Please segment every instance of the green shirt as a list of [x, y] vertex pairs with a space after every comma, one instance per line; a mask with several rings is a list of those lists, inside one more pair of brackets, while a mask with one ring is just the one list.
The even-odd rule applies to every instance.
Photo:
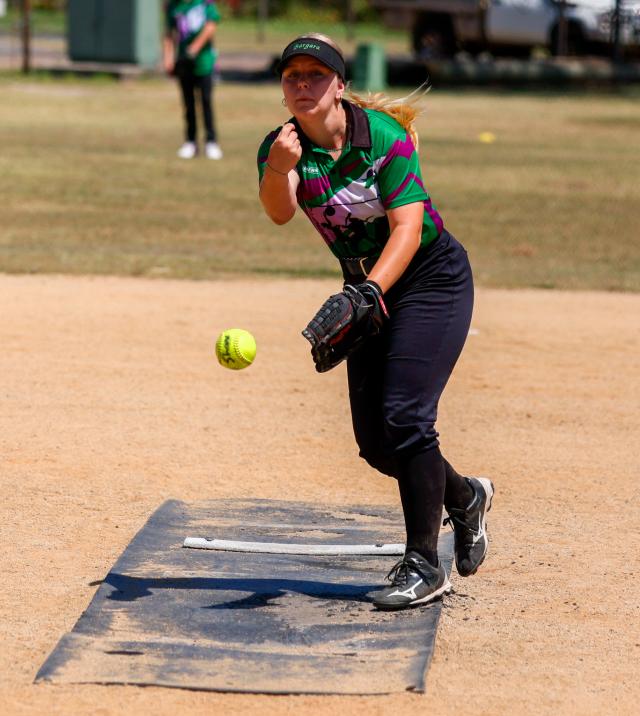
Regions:
[[[443, 222], [433, 205], [422, 181], [418, 155], [411, 139], [404, 128], [391, 117], [383, 112], [362, 108], [348, 102], [343, 102], [349, 118], [347, 143], [340, 156], [335, 162], [328, 151], [315, 145], [307, 138], [294, 120], [302, 147], [302, 155], [296, 167], [300, 182], [297, 193], [297, 202], [337, 258], [379, 256], [391, 233], [386, 210], [421, 201], [425, 208], [422, 231], [421, 246], [426, 246], [440, 234], [443, 228]], [[270, 148], [281, 128], [266, 136], [258, 152], [258, 172], [262, 178]]]
[[[178, 43], [177, 50], [177, 59], [183, 59], [187, 57], [187, 49], [190, 44], [202, 31], [208, 22], [220, 23], [220, 14], [215, 3], [210, 0], [169, 0], [166, 9], [166, 24], [168, 32], [176, 34]], [[194, 75], [199, 76], [204, 76], [212, 73], [217, 54], [209, 40], [195, 58]]]

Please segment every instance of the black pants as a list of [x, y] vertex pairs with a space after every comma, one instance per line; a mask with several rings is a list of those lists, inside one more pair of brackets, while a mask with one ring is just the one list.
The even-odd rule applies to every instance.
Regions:
[[200, 96], [207, 143], [217, 141], [212, 100], [213, 82], [211, 75], [197, 76], [189, 72], [185, 72], [178, 76], [183, 100], [185, 123], [185, 136], [187, 141], [196, 142], [197, 130], [196, 107], [196, 91]]
[[391, 318], [384, 333], [371, 339], [357, 352], [348, 359], [347, 368], [353, 426], [361, 457], [380, 472], [398, 478], [401, 466], [414, 456], [437, 447], [439, 443], [435, 426], [439, 400], [465, 343], [472, 315], [474, 290], [471, 270], [465, 249], [448, 232], [444, 231], [440, 237], [425, 249], [420, 250], [398, 283], [391, 288], [386, 297]]

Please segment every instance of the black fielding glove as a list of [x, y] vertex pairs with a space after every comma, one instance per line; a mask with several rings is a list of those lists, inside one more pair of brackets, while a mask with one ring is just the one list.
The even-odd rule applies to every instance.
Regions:
[[380, 287], [373, 281], [367, 280], [363, 283], [355, 286], [346, 283], [342, 292], [329, 297], [303, 331], [302, 335], [311, 343], [311, 353], [317, 371], [321, 373], [330, 370], [344, 360], [363, 344], [367, 337], [379, 334], [389, 317]]

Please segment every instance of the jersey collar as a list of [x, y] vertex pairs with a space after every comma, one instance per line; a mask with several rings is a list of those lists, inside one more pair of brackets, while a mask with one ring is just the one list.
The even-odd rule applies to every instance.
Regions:
[[[347, 124], [348, 128], [347, 143], [352, 147], [367, 149], [372, 147], [370, 128], [367, 115], [361, 107], [345, 100], [341, 100], [347, 114], [348, 118]], [[307, 151], [316, 147], [306, 135], [296, 119], [293, 117], [287, 120], [294, 125], [299, 137], [304, 150]]]
[[372, 145], [369, 121], [367, 116], [363, 109], [357, 105], [343, 100], [343, 105], [348, 113], [350, 121], [349, 124], [349, 139], [352, 147], [370, 149]]

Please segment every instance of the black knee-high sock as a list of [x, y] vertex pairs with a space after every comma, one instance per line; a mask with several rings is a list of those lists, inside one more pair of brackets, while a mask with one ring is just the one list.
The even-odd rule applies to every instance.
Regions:
[[443, 456], [445, 474], [445, 488], [444, 503], [446, 507], [464, 508], [469, 505], [474, 496], [474, 493], [467, 480], [456, 471]]
[[398, 481], [407, 535], [406, 551], [417, 551], [434, 566], [438, 565], [437, 543], [441, 524], [445, 486], [445, 472], [443, 460], [438, 447], [411, 457], [401, 462]]

